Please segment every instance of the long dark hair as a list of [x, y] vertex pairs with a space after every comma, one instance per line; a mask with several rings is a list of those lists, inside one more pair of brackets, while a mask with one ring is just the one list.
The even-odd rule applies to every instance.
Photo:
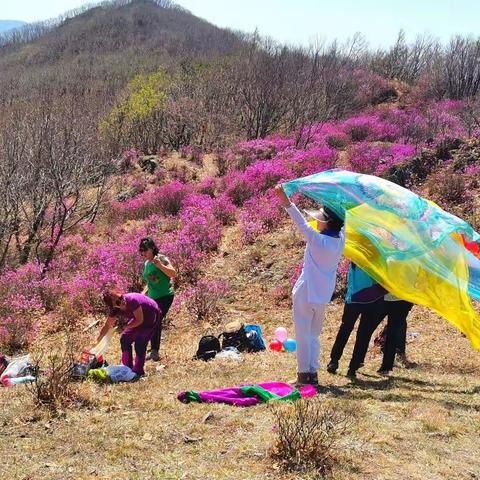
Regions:
[[139, 246], [139, 250], [141, 251], [145, 251], [149, 249], [152, 249], [154, 256], [158, 255], [159, 251], [159, 250], [153, 239], [149, 237], [145, 237], [140, 240]]
[[121, 310], [117, 308], [116, 304], [118, 299], [123, 299], [123, 292], [116, 287], [106, 289], [103, 293], [103, 302], [107, 305], [108, 309], [108, 314], [111, 316], [115, 316], [121, 313]]

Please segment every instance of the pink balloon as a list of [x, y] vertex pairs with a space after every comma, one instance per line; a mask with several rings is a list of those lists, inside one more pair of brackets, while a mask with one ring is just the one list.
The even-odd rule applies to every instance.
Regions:
[[282, 343], [286, 340], [288, 336], [286, 328], [282, 327], [278, 327], [275, 331], [275, 339]]

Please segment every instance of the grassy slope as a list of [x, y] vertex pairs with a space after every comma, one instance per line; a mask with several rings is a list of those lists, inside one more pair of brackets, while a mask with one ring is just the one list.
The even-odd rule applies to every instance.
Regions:
[[[193, 326], [184, 312], [173, 320], [176, 327], [167, 331], [162, 346], [163, 368], [155, 364], [148, 364], [146, 378], [132, 385], [97, 386], [87, 383], [81, 386], [83, 394], [95, 402], [90, 408], [68, 410], [61, 418], [50, 418], [47, 414], [33, 411], [24, 386], [0, 390], [0, 433], [1, 479], [268, 479], [313, 478], [306, 474], [284, 474], [273, 465], [266, 452], [274, 440], [273, 418], [267, 405], [244, 409], [220, 405], [183, 405], [175, 399], [181, 389], [208, 389], [273, 379], [287, 381], [295, 375], [295, 359], [293, 355], [270, 352], [245, 355], [241, 363], [221, 362], [206, 363], [191, 361], [199, 336], [209, 330], [209, 325]], [[480, 479], [480, 390], [478, 353], [471, 350], [467, 341], [444, 321], [424, 309], [416, 307], [410, 317], [409, 331], [419, 332], [419, 336], [408, 344], [408, 353], [421, 364], [417, 370], [396, 369], [396, 379], [384, 379], [374, 374], [380, 363], [379, 352], [371, 351], [358, 382], [352, 385], [343, 375], [352, 346], [346, 352], [340, 375], [333, 376], [321, 371], [321, 383], [327, 387], [321, 396], [360, 412], [358, 431], [353, 432], [346, 448], [338, 453], [341, 459], [334, 473], [336, 479]], [[277, 302], [272, 295], [272, 285], [286, 282], [289, 270], [301, 257], [302, 245], [286, 223], [280, 230], [251, 247], [239, 249], [237, 227], [228, 229], [221, 249], [211, 268], [212, 276], [224, 275], [231, 280], [233, 292], [225, 307], [225, 321], [240, 319], [262, 323], [268, 339], [277, 325], [292, 327], [288, 300]], [[328, 306], [323, 338], [322, 362], [324, 366], [341, 317], [342, 303]], [[110, 348], [110, 361], [119, 355], [116, 341]], [[213, 330], [218, 333], [222, 327], [213, 325]], [[214, 417], [203, 420], [210, 411]]]

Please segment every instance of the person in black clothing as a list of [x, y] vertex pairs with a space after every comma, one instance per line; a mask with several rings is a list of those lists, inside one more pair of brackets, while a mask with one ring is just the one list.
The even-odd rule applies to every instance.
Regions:
[[340, 327], [330, 355], [330, 361], [326, 370], [331, 373], [336, 373], [345, 347], [357, 320], [360, 316], [360, 322], [356, 338], [354, 350], [347, 375], [352, 378], [356, 376], [356, 372], [363, 364], [371, 336], [376, 328], [384, 317], [383, 298], [386, 291], [367, 274], [352, 262], [349, 269], [346, 301]]
[[395, 356], [398, 352], [401, 361], [406, 368], [414, 368], [416, 364], [407, 360], [406, 353], [406, 343], [407, 317], [413, 306], [412, 303], [399, 299], [388, 293], [385, 297], [385, 313], [387, 317], [387, 324], [385, 330], [385, 343], [383, 349], [383, 358], [381, 368], [377, 371], [383, 376], [391, 376], [394, 364]]

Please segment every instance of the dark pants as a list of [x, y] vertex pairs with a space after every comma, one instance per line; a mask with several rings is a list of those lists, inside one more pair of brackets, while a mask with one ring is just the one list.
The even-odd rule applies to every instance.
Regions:
[[387, 316], [386, 337], [384, 348], [384, 352], [382, 364], [380, 370], [392, 370], [394, 365], [395, 355], [397, 351], [400, 353], [405, 353], [406, 343], [407, 317], [414, 304], [402, 300], [400, 301], [385, 301], [385, 312]]
[[[338, 362], [342, 355], [347, 342], [358, 318], [360, 317], [360, 324], [356, 339], [355, 347], [357, 348], [357, 352], [354, 351], [354, 356], [359, 357], [358, 347], [359, 343], [359, 336], [365, 335], [365, 326], [375, 323], [377, 318], [383, 310], [383, 298], [374, 302], [365, 304], [353, 303], [346, 303], [343, 312], [342, 321], [333, 346], [330, 357], [332, 361]], [[358, 363], [359, 364], [363, 362], [365, 353]], [[363, 345], [362, 341], [360, 345]]]
[[385, 316], [385, 303], [383, 298], [370, 304], [370, 308], [361, 316], [353, 352], [349, 367], [349, 371], [356, 371], [364, 361], [372, 335]]
[[155, 331], [151, 340], [151, 349], [154, 350], [159, 351], [160, 347], [163, 320], [167, 314], [169, 310], [174, 299], [174, 295], [168, 295], [155, 300], [159, 308], [160, 313], [159, 314], [159, 318], [158, 325]]

